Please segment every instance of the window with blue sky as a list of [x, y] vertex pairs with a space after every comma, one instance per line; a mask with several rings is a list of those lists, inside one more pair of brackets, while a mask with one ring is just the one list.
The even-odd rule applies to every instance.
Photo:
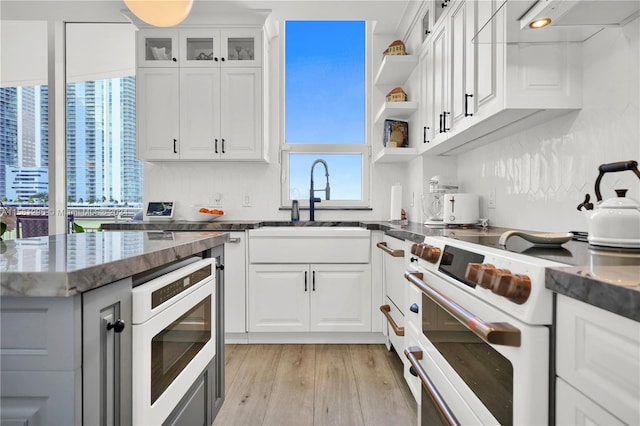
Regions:
[[[283, 205], [293, 199], [308, 200], [310, 195], [311, 166], [316, 159], [323, 159], [328, 164], [331, 190], [329, 201], [347, 205], [355, 203], [360, 204], [368, 201], [365, 192], [368, 163], [366, 142], [366, 23], [362, 21], [286, 21], [285, 26], [285, 156], [283, 164], [287, 172], [287, 187], [283, 192]], [[324, 190], [326, 181], [324, 166], [318, 165], [314, 170], [314, 181], [317, 196], [326, 202]]]

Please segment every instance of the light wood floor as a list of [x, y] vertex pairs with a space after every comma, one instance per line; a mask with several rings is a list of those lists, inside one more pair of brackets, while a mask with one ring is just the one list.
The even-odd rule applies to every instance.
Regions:
[[345, 425], [416, 425], [416, 404], [403, 378], [402, 364], [395, 352], [387, 352], [385, 345], [225, 345], [226, 399], [215, 421], [215, 426], [240, 425]]

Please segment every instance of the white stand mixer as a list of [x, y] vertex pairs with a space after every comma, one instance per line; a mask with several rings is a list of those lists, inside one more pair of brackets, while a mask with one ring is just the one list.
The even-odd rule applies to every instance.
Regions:
[[[444, 197], [446, 193], [456, 193], [458, 189], [455, 179], [449, 176], [433, 176], [429, 181], [429, 194], [425, 197], [423, 197], [422, 206], [423, 213], [426, 217], [425, 226], [435, 228], [441, 228], [445, 226], [443, 219], [444, 207]], [[425, 198], [426, 200], [426, 209], [425, 206]]]

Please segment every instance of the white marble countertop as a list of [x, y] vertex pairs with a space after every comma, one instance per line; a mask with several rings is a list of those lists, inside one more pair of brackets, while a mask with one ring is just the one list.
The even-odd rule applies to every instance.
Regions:
[[90, 290], [204, 251], [227, 242], [229, 238], [227, 233], [210, 231], [196, 232], [164, 232], [112, 231], [102, 232], [59, 235], [21, 239], [8, 241], [0, 241], [0, 296], [69, 296]]

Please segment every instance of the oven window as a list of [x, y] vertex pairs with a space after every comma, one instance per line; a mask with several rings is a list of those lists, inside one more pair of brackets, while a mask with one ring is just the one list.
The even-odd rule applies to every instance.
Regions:
[[513, 367], [509, 360], [502, 355], [464, 326], [456, 319], [434, 302], [427, 296], [422, 294], [423, 312], [423, 333], [482, 402], [501, 425], [513, 425]]
[[190, 310], [159, 333], [152, 339], [151, 350], [151, 403], [153, 404], [212, 337], [211, 312], [211, 296], [209, 295]]

